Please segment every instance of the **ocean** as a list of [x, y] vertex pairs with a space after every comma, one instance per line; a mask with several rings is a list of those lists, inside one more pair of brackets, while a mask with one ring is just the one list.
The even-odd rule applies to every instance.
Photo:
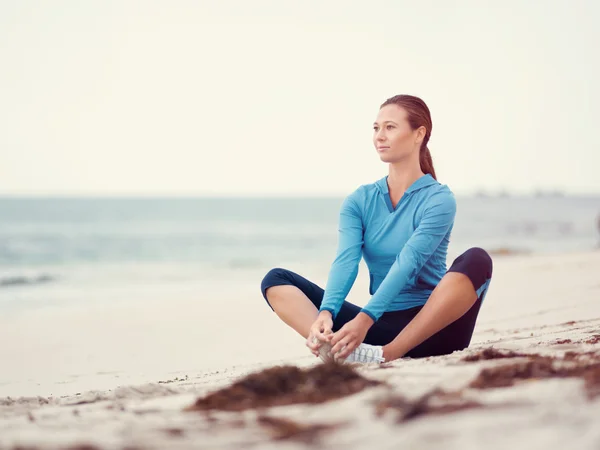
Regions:
[[[14, 293], [33, 288], [43, 296], [43, 287], [59, 284], [85, 289], [99, 285], [116, 289], [143, 282], [184, 283], [204, 280], [233, 282], [239, 277], [276, 267], [329, 267], [336, 250], [338, 212], [342, 198], [279, 198], [275, 199], [239, 198], [3, 198], [0, 202], [0, 292], [6, 305]], [[600, 197], [546, 196], [541, 197], [459, 197], [457, 215], [449, 249], [449, 260], [471, 246], [479, 246], [494, 252], [545, 252], [584, 251], [597, 247], [600, 237], [597, 221], [600, 210]]]

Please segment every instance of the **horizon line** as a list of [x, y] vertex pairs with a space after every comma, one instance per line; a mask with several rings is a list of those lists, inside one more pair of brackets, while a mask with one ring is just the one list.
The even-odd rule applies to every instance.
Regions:
[[[294, 198], [299, 199], [336, 199], [343, 198], [350, 193], [333, 194], [298, 193], [268, 194], [259, 193], [253, 194], [244, 194], [228, 193], [224, 194], [214, 193], [81, 193], [0, 193], [0, 199], [163, 199], [282, 199]], [[476, 191], [468, 191], [454, 192], [455, 196], [462, 197], [494, 198], [527, 197], [545, 198], [568, 197], [600, 197], [600, 191], [579, 191], [539, 190], [520, 192], [513, 192], [505, 190], [480, 190]]]

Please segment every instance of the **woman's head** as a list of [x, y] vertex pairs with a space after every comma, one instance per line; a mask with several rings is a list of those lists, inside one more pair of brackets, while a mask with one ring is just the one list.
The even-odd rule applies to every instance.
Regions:
[[418, 158], [422, 173], [428, 173], [436, 178], [431, 156], [427, 144], [431, 135], [432, 125], [430, 112], [427, 106], [420, 98], [408, 95], [397, 95], [386, 100], [381, 106], [375, 122], [373, 140], [382, 161], [392, 163], [403, 161], [409, 162], [412, 158]]

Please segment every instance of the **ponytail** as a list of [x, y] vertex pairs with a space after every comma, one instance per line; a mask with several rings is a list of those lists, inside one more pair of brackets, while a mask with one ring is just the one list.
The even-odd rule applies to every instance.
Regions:
[[431, 115], [429, 109], [423, 100], [417, 97], [409, 95], [397, 95], [388, 99], [379, 107], [382, 108], [387, 105], [394, 104], [406, 110], [408, 115], [407, 119], [412, 130], [416, 130], [421, 126], [425, 127], [426, 131], [420, 150], [419, 159], [421, 171], [426, 174], [430, 174], [433, 178], [437, 180], [430, 152], [427, 145], [431, 135], [432, 127]]
[[430, 174], [433, 178], [437, 180], [433, 164], [431, 155], [427, 145], [423, 145], [420, 149], [419, 159], [421, 171], [426, 174]]

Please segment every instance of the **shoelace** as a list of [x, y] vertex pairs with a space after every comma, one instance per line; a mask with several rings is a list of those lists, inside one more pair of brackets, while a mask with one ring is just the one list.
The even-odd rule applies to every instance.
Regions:
[[346, 358], [346, 362], [373, 363], [375, 362], [380, 363], [384, 362], [385, 360], [382, 356], [382, 351], [381, 347], [373, 346], [366, 344], [361, 344]]

